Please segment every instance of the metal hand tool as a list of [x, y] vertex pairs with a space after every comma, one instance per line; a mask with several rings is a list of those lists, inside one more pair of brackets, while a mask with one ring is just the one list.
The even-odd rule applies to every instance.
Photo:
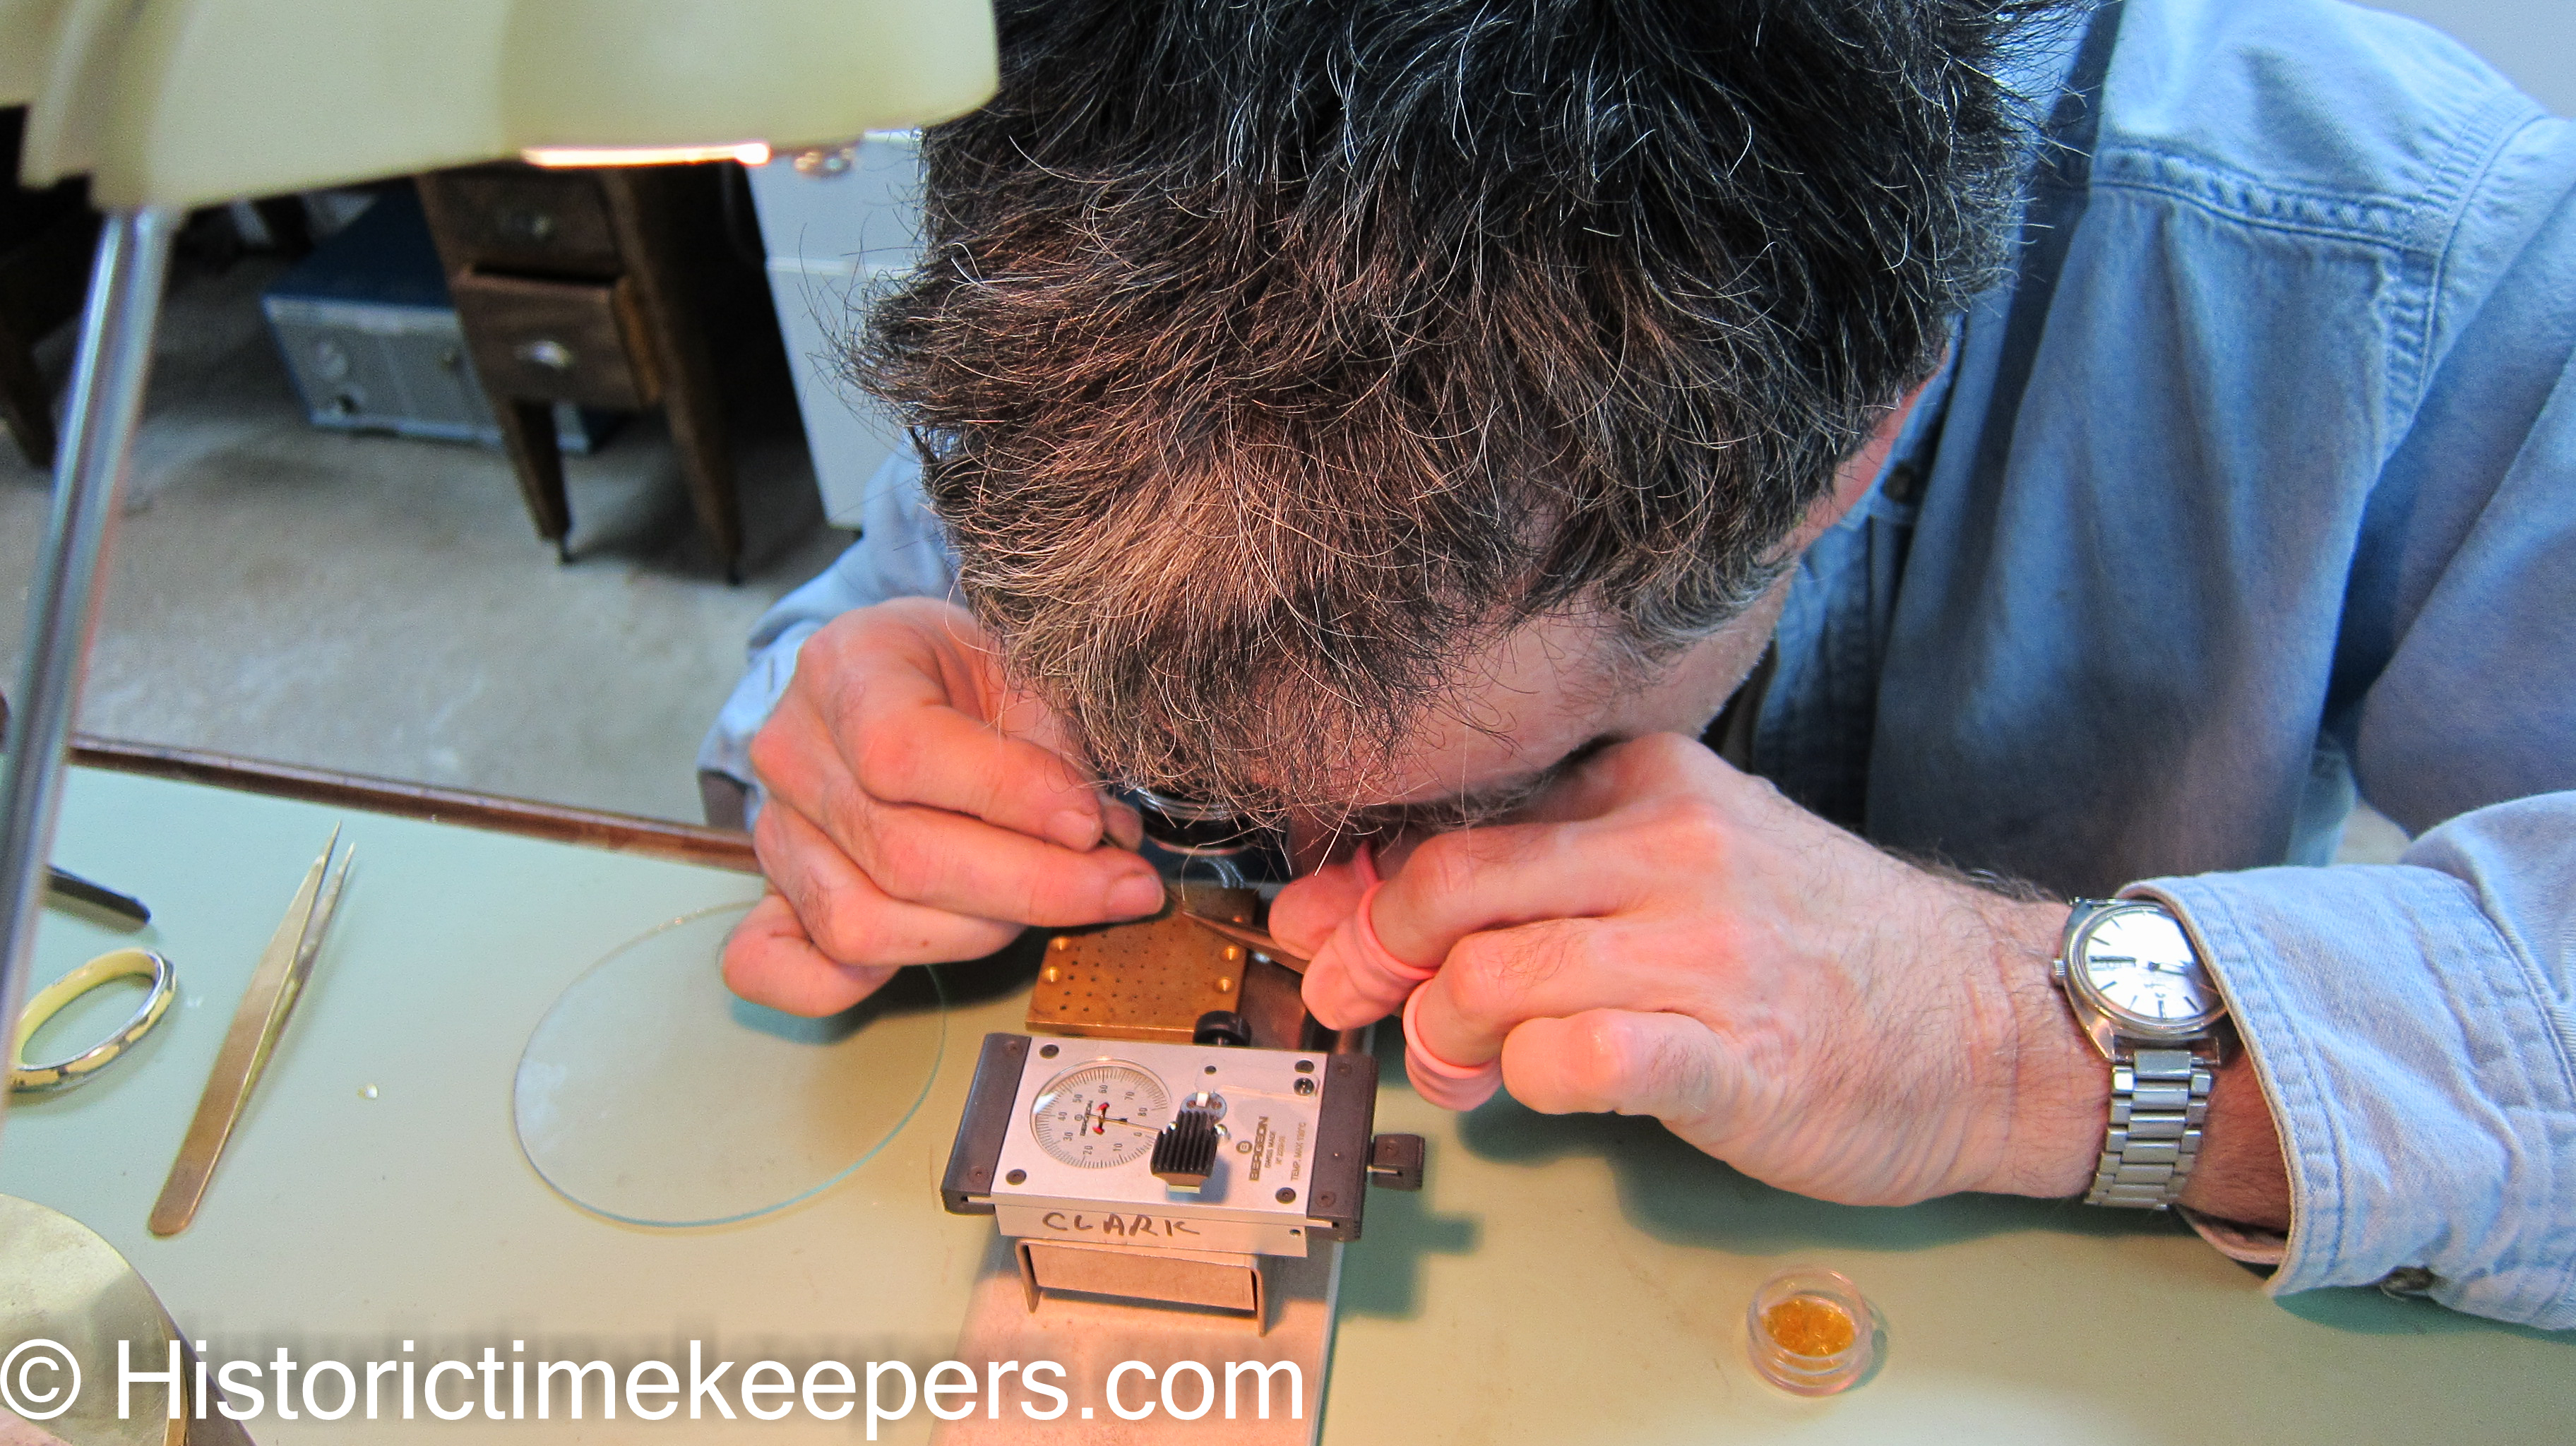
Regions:
[[55, 894], [97, 907], [129, 920], [137, 926], [147, 925], [151, 918], [150, 910], [139, 900], [57, 867], [49, 866], [47, 872], [48, 888]]
[[1167, 892], [1174, 912], [1301, 975], [1307, 970], [1310, 960], [1282, 947], [1268, 932], [1245, 925], [1217, 919], [1191, 909], [1182, 890], [1167, 885]]
[[191, 1222], [232, 1131], [309, 979], [327, 926], [347, 879], [353, 848], [332, 865], [341, 830], [335, 827], [320, 856], [315, 860], [271, 940], [242, 998], [175, 1163], [148, 1221], [152, 1233], [166, 1237], [185, 1229]]

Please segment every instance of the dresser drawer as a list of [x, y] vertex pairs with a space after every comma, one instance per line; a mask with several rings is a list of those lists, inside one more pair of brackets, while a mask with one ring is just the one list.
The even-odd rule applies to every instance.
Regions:
[[661, 390], [631, 281], [573, 282], [469, 271], [451, 278], [453, 296], [480, 377], [496, 394], [633, 410], [658, 402]]
[[606, 198], [596, 177], [581, 171], [551, 171], [517, 165], [438, 172], [421, 178], [423, 197], [433, 213], [449, 267], [607, 278], [623, 269]]

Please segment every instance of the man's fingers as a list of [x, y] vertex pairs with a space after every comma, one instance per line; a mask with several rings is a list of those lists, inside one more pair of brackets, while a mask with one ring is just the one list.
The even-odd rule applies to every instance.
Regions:
[[1432, 970], [1394, 957], [1374, 934], [1372, 904], [1383, 887], [1371, 849], [1366, 844], [1348, 863], [1318, 869], [1311, 888], [1292, 903], [1289, 926], [1305, 939], [1329, 927], [1321, 943], [1307, 948], [1310, 962], [1303, 977], [1302, 996], [1313, 1017], [1335, 1029], [1357, 1028], [1391, 1013]]
[[1417, 846], [1375, 899], [1369, 918], [1379, 940], [1393, 957], [1421, 968], [1436, 968], [1469, 935], [1553, 919], [1579, 919], [1610, 914], [1637, 900], [1647, 869], [1659, 860], [1628, 857], [1630, 838], [1598, 824], [1504, 824], [1437, 835]]
[[844, 1011], [876, 990], [897, 971], [892, 965], [841, 964], [816, 950], [792, 908], [781, 894], [767, 893], [728, 937], [721, 959], [726, 986], [746, 1000], [797, 1015], [819, 1017]]
[[1307, 1009], [1318, 1021], [1334, 1029], [1355, 1029], [1391, 1014], [1431, 972], [1395, 958], [1374, 940], [1365, 922], [1370, 912], [1366, 894], [1360, 903], [1312, 955], [1300, 990]]
[[1351, 915], [1373, 879], [1354, 860], [1325, 864], [1284, 886], [1272, 901], [1268, 914], [1268, 930], [1281, 944], [1312, 961], [1338, 926]]
[[1142, 817], [1137, 809], [1125, 803], [1112, 800], [1103, 800], [1104, 829], [1109, 841], [1121, 848], [1133, 851], [1141, 848], [1144, 840]]
[[806, 643], [787, 695], [753, 746], [753, 763], [773, 795], [785, 795], [844, 840], [835, 814], [852, 811], [837, 799], [825, 810], [826, 785], [851, 778], [874, 800], [943, 809], [1077, 849], [1091, 848], [1103, 835], [1104, 804], [1091, 780], [1069, 758], [1063, 725], [1041, 702], [1006, 689], [980, 630], [960, 608], [926, 599], [897, 599], [838, 618]]
[[1160, 909], [1167, 895], [1161, 877], [1138, 855], [1114, 848], [1077, 851], [936, 808], [890, 808], [857, 839], [851, 855], [874, 885], [892, 899], [953, 913], [1005, 918], [1021, 924], [1068, 928], [1137, 917]]
[[[788, 867], [817, 845], [855, 864], [884, 897], [972, 918], [1052, 925], [1080, 925], [1143, 915], [1162, 906], [1162, 884], [1144, 859], [1114, 848], [1092, 848], [1103, 833], [1103, 803], [1086, 789], [1064, 790], [1064, 759], [1007, 739], [949, 709], [922, 709], [877, 727], [880, 737], [904, 737], [903, 745], [850, 744], [882, 778], [897, 778], [910, 794], [977, 803], [1029, 827], [1015, 827], [932, 804], [892, 804], [854, 773], [810, 765], [817, 750], [798, 739], [818, 726], [811, 711], [782, 711], [752, 746], [752, 758], [770, 783], [770, 809], [785, 807], [809, 827], [792, 840], [780, 839], [774, 860]], [[993, 778], [1010, 778], [1014, 759], [1023, 782], [1032, 777], [1055, 793], [1026, 807], [1005, 807], [1007, 790], [973, 799], [937, 779], [982, 768]], [[1053, 827], [1061, 838], [1082, 838], [1082, 849], [1036, 838], [1037, 827]], [[1068, 798], [1087, 811], [1074, 823]], [[804, 913], [804, 891], [787, 890]]]
[[1673, 970], [1658, 966], [1647, 940], [1630, 937], [1640, 932], [1606, 920], [1557, 919], [1472, 936], [1460, 943], [1408, 1012], [1414, 1038], [1428, 1053], [1459, 1066], [1474, 1067], [1496, 1059], [1515, 1030], [1532, 1019], [1568, 1017], [1595, 1009], [1652, 1011], [1682, 1004]]
[[1505, 1083], [1513, 1098], [1542, 1113], [1609, 1112], [1705, 1123], [1725, 1118], [1733, 1092], [1732, 1068], [1715, 1035], [1695, 1019], [1679, 1014], [1596, 1009], [1566, 1017], [1529, 1020], [1511, 1033], [1500, 1055]]
[[824, 958], [841, 963], [891, 966], [978, 958], [1000, 949], [1019, 933], [1019, 924], [931, 908], [891, 898], [879, 889], [810, 822], [774, 798], [754, 822], [754, 844], [765, 874], [791, 907], [807, 939]]
[[1009, 736], [945, 704], [912, 704], [883, 712], [865, 712], [836, 729], [853, 777], [872, 799], [888, 804], [917, 805], [963, 815], [1075, 850], [1091, 849], [1104, 835], [1104, 808], [1099, 792], [1066, 758], [1038, 744]]

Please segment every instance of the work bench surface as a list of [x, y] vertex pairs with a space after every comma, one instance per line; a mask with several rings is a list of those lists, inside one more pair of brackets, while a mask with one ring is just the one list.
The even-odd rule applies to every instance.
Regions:
[[[178, 966], [181, 996], [163, 1025], [89, 1087], [14, 1104], [0, 1138], [0, 1188], [67, 1212], [111, 1240], [216, 1357], [391, 1359], [408, 1339], [421, 1359], [526, 1341], [528, 1358], [682, 1359], [693, 1338], [721, 1358], [933, 1362], [950, 1356], [993, 1222], [942, 1211], [939, 1178], [984, 1033], [1020, 1028], [1025, 982], [958, 989], [935, 1082], [918, 1112], [862, 1169], [803, 1205], [734, 1226], [654, 1231], [591, 1215], [554, 1194], [521, 1156], [512, 1125], [513, 1070], [532, 1027], [583, 969], [661, 920], [759, 895], [755, 877], [657, 858], [93, 769], [74, 771], [55, 853], [59, 864], [146, 899], [157, 917], [138, 935], [48, 908], [34, 983], [125, 943], [160, 949]], [[1504, 1098], [1462, 1118], [1423, 1104], [1387, 1064], [1377, 1127], [1428, 1137], [1427, 1185], [1419, 1195], [1377, 1191], [1345, 1264], [1322, 1438], [1328, 1443], [2087, 1442], [2571, 1441], [2576, 1428], [2576, 1334], [2527, 1331], [2357, 1289], [2270, 1300], [2256, 1278], [2169, 1220], [2024, 1199], [1965, 1196], [1897, 1210], [1822, 1205], [1755, 1184], [1639, 1119], [1539, 1116]], [[312, 983], [187, 1233], [157, 1240], [143, 1228], [245, 983], [299, 878], [338, 821], [358, 863]], [[1759, 1281], [1794, 1261], [1831, 1266], [1856, 1280], [1885, 1321], [1883, 1363], [1851, 1394], [1810, 1402], [1767, 1387], [1745, 1361], [1743, 1308]], [[695, 1422], [511, 1423], [513, 1440], [861, 1440], [855, 1421]], [[252, 1428], [265, 1445], [495, 1431], [467, 1423], [270, 1420]], [[922, 1440], [934, 1422], [918, 1410], [884, 1439]]]

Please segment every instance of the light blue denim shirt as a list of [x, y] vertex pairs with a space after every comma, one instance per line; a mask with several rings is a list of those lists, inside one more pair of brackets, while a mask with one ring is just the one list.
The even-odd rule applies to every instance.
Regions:
[[[2071, 895], [2152, 894], [2181, 912], [2220, 980], [2281, 1125], [2296, 1214], [2272, 1291], [2373, 1282], [2404, 1266], [2432, 1272], [2432, 1296], [2463, 1310], [2549, 1328], [2576, 1328], [2576, 369], [2576, 126], [2549, 117], [2456, 45], [2410, 21], [2318, 0], [2130, 0], [2117, 39], [2088, 187], [2001, 466], [1977, 465], [2010, 287], [1971, 309], [1949, 372], [1871, 496], [1803, 558], [1780, 629], [1752, 759], [1793, 796], [1888, 846], [2030, 879]], [[880, 473], [863, 542], [762, 620], [750, 673], [711, 733], [700, 765], [748, 781], [745, 750], [812, 629], [851, 606], [950, 589], [955, 568], [906, 465]], [[2399, 865], [2324, 868], [2356, 791], [2417, 837]]]

